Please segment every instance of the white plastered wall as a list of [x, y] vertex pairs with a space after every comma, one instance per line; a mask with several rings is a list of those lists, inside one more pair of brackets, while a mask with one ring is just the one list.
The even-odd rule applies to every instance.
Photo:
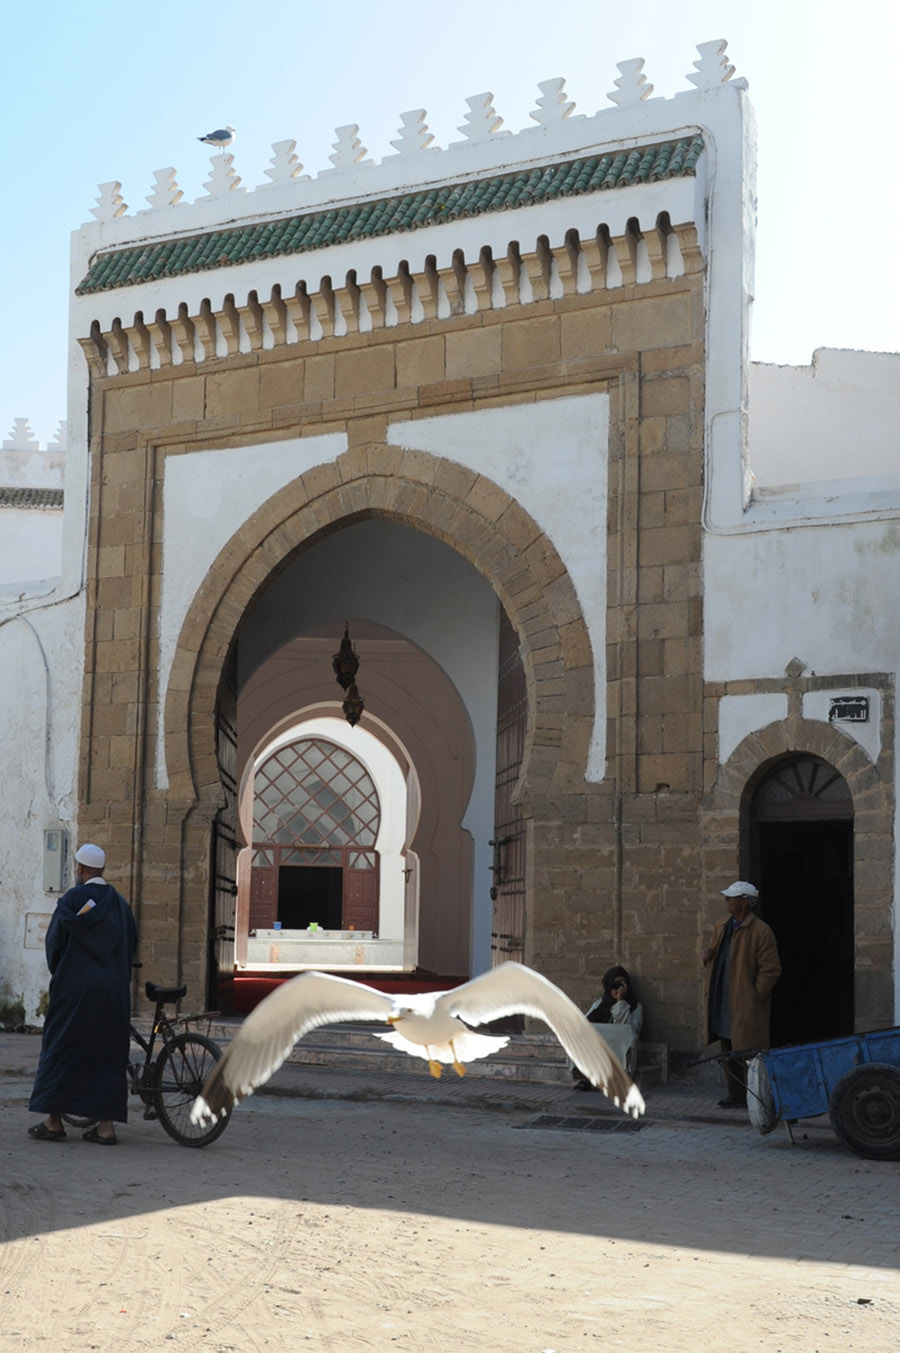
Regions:
[[850, 492], [890, 492], [896, 485], [900, 456], [900, 354], [817, 349], [808, 367], [753, 363], [750, 369], [751, 462], [757, 494], [785, 493], [802, 485], [804, 494], [847, 496]]
[[[819, 351], [810, 367], [753, 368], [749, 452], [756, 476], [752, 497], [740, 512], [736, 502], [717, 519], [707, 514], [704, 547], [704, 597], [705, 677], [712, 682], [783, 679], [787, 665], [796, 657], [808, 676], [835, 677], [834, 687], [804, 695], [803, 717], [827, 722], [831, 698], [852, 693], [870, 697], [869, 723], [839, 725], [874, 761], [880, 753], [882, 700], [878, 690], [862, 685], [846, 686], [846, 677], [885, 674], [897, 683], [900, 665], [896, 620], [896, 581], [900, 573], [900, 402], [897, 392], [898, 355]], [[774, 695], [724, 697], [719, 710], [720, 762], [744, 737], [786, 714], [787, 697]], [[895, 1019], [900, 1021], [900, 947], [895, 943]], [[900, 897], [895, 854], [894, 934], [900, 932]], [[895, 756], [895, 800], [900, 805], [900, 770]], [[723, 503], [712, 485], [706, 504]], [[720, 461], [712, 460], [711, 476], [719, 476]], [[900, 815], [894, 825], [894, 841], [900, 840]]]
[[163, 498], [164, 535], [163, 540], [162, 591], [159, 618], [159, 671], [160, 711], [157, 731], [156, 788], [168, 786], [164, 752], [164, 713], [165, 693], [178, 638], [188, 610], [218, 553], [246, 520], [276, 492], [314, 466], [334, 459], [346, 449], [346, 435], [338, 434], [292, 439], [265, 444], [194, 452], [166, 459]]
[[586, 778], [600, 781], [605, 774], [606, 682], [605, 653], [606, 598], [606, 532], [609, 414], [609, 396], [597, 394], [407, 421], [389, 425], [388, 440], [393, 444], [442, 456], [489, 476], [531, 515], [560, 553], [576, 591], [591, 640], [594, 664], [595, 720]]
[[0, 602], [15, 602], [37, 591], [50, 593], [56, 585], [59, 576], [63, 515], [60, 509], [0, 506]]
[[[0, 742], [4, 756], [4, 785], [0, 809], [0, 1009], [22, 1003], [27, 1024], [36, 1024], [49, 979], [44, 952], [44, 935], [58, 895], [45, 890], [43, 874], [44, 831], [66, 829], [69, 835], [69, 862], [64, 886], [73, 883], [71, 857], [74, 851], [77, 808], [76, 786], [82, 676], [81, 643], [84, 621], [83, 599], [78, 598], [0, 622], [0, 682], [6, 696], [0, 701]], [[114, 867], [109, 880], [115, 883]]]

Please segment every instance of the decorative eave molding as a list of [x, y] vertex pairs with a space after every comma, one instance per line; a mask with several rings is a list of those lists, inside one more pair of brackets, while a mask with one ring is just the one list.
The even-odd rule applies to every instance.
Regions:
[[192, 314], [184, 301], [173, 315], [159, 308], [151, 319], [138, 312], [129, 326], [116, 317], [107, 331], [95, 319], [89, 336], [79, 339], [95, 379], [120, 376], [133, 372], [208, 362], [244, 353], [434, 320], [643, 284], [702, 270], [703, 260], [693, 222], [673, 226], [664, 212], [644, 228], [632, 217], [622, 235], [612, 236], [604, 224], [585, 237], [571, 227], [557, 243], [542, 235], [531, 253], [523, 254], [513, 242], [497, 257], [487, 244], [470, 260], [458, 249], [444, 267], [431, 254], [415, 273], [405, 261], [392, 277], [376, 266], [366, 277], [351, 270], [340, 279], [325, 274], [314, 291], [303, 281], [284, 289], [277, 283], [265, 291], [226, 295], [221, 308], [214, 311], [207, 299]]

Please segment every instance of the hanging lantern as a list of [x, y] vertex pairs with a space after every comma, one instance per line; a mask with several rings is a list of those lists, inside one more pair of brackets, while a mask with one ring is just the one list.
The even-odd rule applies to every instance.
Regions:
[[359, 721], [366, 707], [355, 683], [349, 686], [346, 697], [342, 703], [342, 708], [346, 719], [351, 726], [355, 726]]
[[353, 685], [359, 666], [359, 659], [353, 648], [350, 638], [348, 626], [345, 624], [345, 632], [338, 652], [333, 657], [332, 664], [336, 680], [345, 692]]

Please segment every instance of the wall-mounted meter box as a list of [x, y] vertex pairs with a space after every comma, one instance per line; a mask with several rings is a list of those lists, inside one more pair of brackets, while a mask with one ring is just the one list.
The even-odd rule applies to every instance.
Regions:
[[66, 887], [66, 871], [68, 859], [68, 832], [64, 829], [49, 829], [44, 831], [43, 862], [43, 883], [44, 891], [50, 893], [62, 893]]

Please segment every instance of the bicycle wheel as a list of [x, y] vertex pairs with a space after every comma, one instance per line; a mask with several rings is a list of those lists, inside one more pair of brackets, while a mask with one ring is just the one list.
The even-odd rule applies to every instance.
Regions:
[[62, 1113], [60, 1116], [65, 1123], [76, 1128], [85, 1129], [89, 1128], [95, 1125], [99, 1120], [95, 1118]]
[[153, 1086], [153, 1098], [159, 1119], [165, 1131], [179, 1144], [188, 1147], [203, 1147], [218, 1138], [228, 1124], [229, 1114], [209, 1125], [191, 1123], [190, 1114], [195, 1100], [222, 1054], [221, 1048], [211, 1039], [193, 1032], [184, 1032], [165, 1044], [156, 1062]]

